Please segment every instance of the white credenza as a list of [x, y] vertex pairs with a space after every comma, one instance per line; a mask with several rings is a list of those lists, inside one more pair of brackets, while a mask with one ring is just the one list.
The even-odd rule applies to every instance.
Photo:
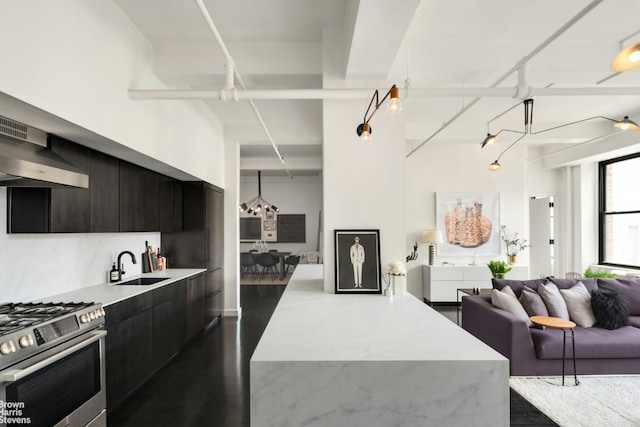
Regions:
[[[491, 272], [487, 266], [483, 264], [474, 266], [470, 265], [436, 265], [432, 266], [426, 265], [423, 266], [423, 296], [427, 303], [442, 302], [453, 303], [457, 302], [457, 289], [462, 288], [471, 288], [475, 287], [484, 288], [492, 288], [491, 280], [492, 276]], [[514, 265], [511, 271], [505, 275], [506, 279], [524, 280], [529, 279], [529, 273], [528, 266]]]

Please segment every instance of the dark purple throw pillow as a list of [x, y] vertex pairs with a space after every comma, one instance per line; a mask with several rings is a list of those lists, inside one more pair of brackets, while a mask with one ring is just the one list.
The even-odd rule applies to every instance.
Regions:
[[591, 293], [591, 306], [597, 321], [598, 326], [611, 330], [620, 328], [629, 325], [629, 312], [621, 295], [616, 291], [606, 286], [601, 284], [598, 288]]

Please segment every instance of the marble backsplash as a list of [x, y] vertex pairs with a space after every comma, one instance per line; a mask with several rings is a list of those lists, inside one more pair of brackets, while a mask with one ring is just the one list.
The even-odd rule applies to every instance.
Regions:
[[107, 273], [120, 252], [128, 250], [136, 254], [137, 264], [133, 264], [128, 256], [122, 257], [126, 278], [143, 272], [140, 257], [144, 250], [145, 241], [157, 248], [160, 244], [160, 232], [134, 233], [78, 233], [30, 234], [7, 234], [6, 228], [7, 220], [7, 189], [0, 186], [0, 303], [11, 302], [24, 302], [107, 282]]

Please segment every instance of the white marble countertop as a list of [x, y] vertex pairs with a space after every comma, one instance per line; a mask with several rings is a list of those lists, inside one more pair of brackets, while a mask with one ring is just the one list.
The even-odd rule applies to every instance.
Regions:
[[135, 279], [139, 277], [157, 277], [166, 279], [151, 285], [118, 285], [119, 282], [113, 283], [105, 283], [98, 285], [86, 287], [56, 295], [49, 296], [35, 301], [36, 302], [94, 302], [101, 303], [104, 307], [161, 287], [169, 284], [198, 274], [206, 271], [206, 269], [168, 269], [163, 271], [133, 275], [127, 277], [120, 282], [124, 282]]
[[252, 362], [277, 361], [434, 361], [442, 360], [451, 361], [507, 361], [504, 357], [410, 294], [387, 297], [380, 295], [331, 294], [323, 292], [322, 265], [306, 265], [300, 264], [296, 269], [252, 357]]

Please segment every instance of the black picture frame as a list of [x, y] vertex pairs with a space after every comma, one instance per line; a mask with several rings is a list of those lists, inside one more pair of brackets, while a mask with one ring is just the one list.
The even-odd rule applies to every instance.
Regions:
[[[335, 294], [378, 294], [382, 293], [381, 280], [380, 247], [379, 229], [363, 229], [339, 230], [334, 230], [335, 252]], [[364, 262], [357, 262], [364, 256]], [[358, 275], [361, 283], [356, 283]], [[355, 260], [352, 262], [352, 253]]]

